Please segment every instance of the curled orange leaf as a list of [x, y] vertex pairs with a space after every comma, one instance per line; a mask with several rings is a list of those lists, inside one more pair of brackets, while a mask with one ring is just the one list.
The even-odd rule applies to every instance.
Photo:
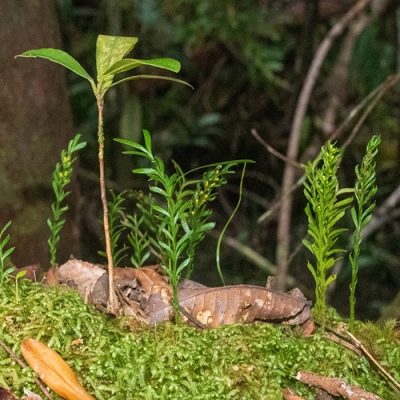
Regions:
[[59, 354], [44, 344], [33, 339], [27, 338], [22, 342], [21, 349], [22, 354], [27, 362], [40, 378], [44, 382], [55, 392], [62, 397], [68, 400], [95, 400], [92, 396], [88, 394], [78, 381], [72, 370]]

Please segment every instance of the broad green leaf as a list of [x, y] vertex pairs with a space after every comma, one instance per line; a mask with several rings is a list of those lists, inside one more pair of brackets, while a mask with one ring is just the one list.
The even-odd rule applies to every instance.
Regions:
[[107, 74], [107, 70], [118, 61], [119, 61], [123, 58], [133, 49], [139, 39], [135, 37], [112, 36], [104, 35], [99, 35], [97, 40], [96, 49], [96, 58], [97, 76], [98, 82], [102, 81], [104, 76]]
[[179, 62], [173, 59], [169, 58], [161, 58], [159, 59], [146, 60], [132, 59], [122, 59], [114, 63], [108, 70], [104, 72], [104, 75], [115, 75], [119, 73], [125, 72], [138, 67], [138, 66], [143, 65], [151, 66], [164, 69], [169, 70], [176, 73], [180, 71], [181, 66]]
[[18, 273], [15, 278], [18, 279], [26, 275], [27, 271], [28, 270], [23, 270], [19, 272]]
[[69, 69], [78, 75], [94, 83], [93, 79], [91, 77], [82, 66], [80, 63], [67, 53], [63, 51], [58, 49], [48, 48], [41, 48], [43, 49], [30, 50], [23, 53], [15, 57], [31, 57], [35, 58], [37, 57], [44, 58], [56, 63], [60, 64]]

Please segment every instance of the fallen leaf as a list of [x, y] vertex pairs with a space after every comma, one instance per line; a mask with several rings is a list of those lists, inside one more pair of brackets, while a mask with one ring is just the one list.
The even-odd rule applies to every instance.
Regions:
[[[311, 319], [310, 304], [298, 288], [287, 294], [277, 292], [263, 287], [248, 285], [240, 285], [211, 288], [205, 287], [201, 285], [197, 287], [184, 286], [179, 291], [179, 304], [194, 317], [209, 328], [213, 328], [222, 325], [238, 323], [250, 323], [256, 320], [275, 322], [291, 325], [302, 324]], [[158, 292], [150, 297], [146, 310], [153, 324], [170, 319], [173, 311], [170, 301], [161, 298]]]
[[68, 400], [96, 400], [90, 396], [80, 384], [72, 370], [59, 354], [44, 344], [33, 339], [27, 338], [22, 342], [21, 349], [22, 354], [27, 362], [41, 379], [44, 382], [55, 392], [62, 397]]

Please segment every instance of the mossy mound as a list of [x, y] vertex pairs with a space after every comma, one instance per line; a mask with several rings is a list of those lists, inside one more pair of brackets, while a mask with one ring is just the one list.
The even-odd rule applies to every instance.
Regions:
[[[311, 338], [302, 338], [295, 329], [274, 326], [270, 324], [225, 326], [218, 329], [199, 331], [192, 328], [165, 323], [150, 327], [138, 325], [134, 320], [127, 318], [109, 319], [85, 305], [77, 293], [70, 289], [45, 287], [24, 280], [19, 283], [19, 300], [17, 304], [14, 282], [6, 282], [0, 293], [0, 338], [21, 358], [20, 345], [26, 336], [39, 340], [56, 350], [72, 368], [87, 390], [99, 400], [140, 399], [282, 399], [282, 388], [289, 386], [308, 399], [315, 398], [312, 390], [295, 379], [297, 372], [302, 369], [333, 377], [339, 377], [378, 395], [385, 400], [398, 399], [400, 395], [369, 364], [367, 360], [342, 346], [323, 337], [322, 332], [316, 332]], [[373, 325], [359, 324], [359, 333], [370, 338], [372, 349], [383, 366], [399, 381], [400, 377], [400, 341], [390, 327], [380, 329]], [[21, 396], [24, 388], [40, 393], [33, 380], [33, 371], [29, 368], [21, 369], [0, 346], [0, 386], [9, 388]]]

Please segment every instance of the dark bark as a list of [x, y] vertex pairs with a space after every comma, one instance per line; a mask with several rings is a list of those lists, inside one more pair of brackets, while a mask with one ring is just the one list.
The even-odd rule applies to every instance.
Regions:
[[[73, 126], [66, 81], [65, 69], [57, 64], [41, 59], [13, 58], [27, 50], [45, 47], [62, 48], [60, 30], [54, 0], [0, 1], [0, 105], [0, 213], [0, 228], [9, 220], [13, 221], [9, 231], [11, 238], [10, 243], [16, 247], [11, 260], [18, 266], [36, 263], [41, 263], [43, 268], [49, 268], [49, 252], [47, 242], [49, 231], [46, 221], [51, 215], [51, 203], [55, 200], [51, 185], [53, 169], [60, 158], [60, 151], [67, 146], [68, 140], [73, 137]], [[68, 248], [59, 247], [59, 261], [63, 262], [70, 253], [76, 252], [77, 232], [73, 223], [68, 222], [64, 228], [63, 236], [68, 235]], [[69, 209], [67, 221], [71, 221], [72, 213]]]

